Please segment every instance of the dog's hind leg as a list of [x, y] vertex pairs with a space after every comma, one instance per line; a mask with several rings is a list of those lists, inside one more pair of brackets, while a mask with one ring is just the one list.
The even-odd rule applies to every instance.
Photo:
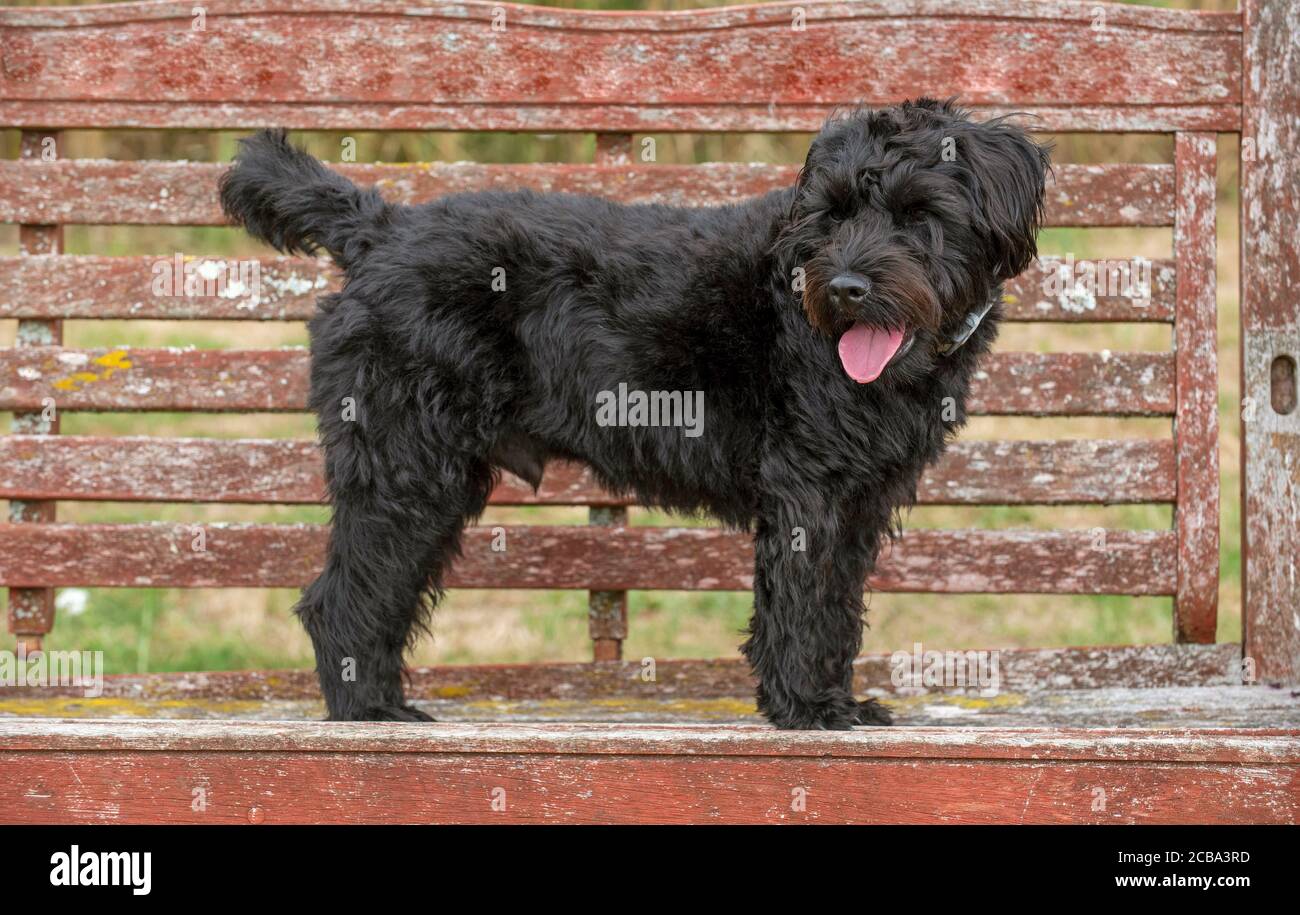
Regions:
[[313, 642], [319, 679], [331, 720], [428, 720], [428, 716], [406, 704], [403, 691], [403, 653], [425, 627], [434, 602], [440, 596], [444, 572], [458, 551], [463, 527], [483, 510], [493, 482], [488, 462], [461, 447], [474, 437], [435, 423], [436, 417], [418, 405], [437, 401], [425, 391], [405, 388], [398, 380], [366, 379], [352, 404], [356, 416], [343, 416], [332, 406], [352, 397], [344, 393], [359, 373], [350, 368], [337, 373], [318, 371], [314, 377], [312, 398], [319, 420], [333, 513], [330, 537], [323, 569], [305, 591], [296, 610]]
[[297, 611], [312, 639], [320, 683], [331, 720], [430, 720], [428, 716], [405, 703], [402, 679], [404, 652], [426, 625], [434, 603], [440, 597], [443, 574], [458, 550], [462, 527], [482, 510], [490, 484], [487, 469], [464, 466], [454, 469], [446, 467], [436, 480], [416, 480], [420, 471], [408, 467], [394, 473], [411, 483], [404, 491], [388, 486], [336, 491], [332, 526], [325, 564], [318, 578], [305, 590]]
[[865, 577], [878, 548], [878, 536], [859, 518], [841, 519], [840, 524], [789, 518], [782, 520], [760, 520], [755, 536], [755, 608], [748, 639], [742, 648], [758, 680], [758, 709], [778, 727], [794, 729], [846, 729], [858, 724], [890, 724], [889, 712], [877, 702], [857, 702], [852, 692], [853, 664], [862, 643]]
[[[463, 467], [402, 492], [369, 490], [336, 492], [331, 533], [324, 567], [318, 578], [305, 590], [297, 611], [312, 639], [321, 687], [331, 720], [429, 720], [428, 716], [405, 703], [402, 680], [403, 656], [414, 637], [425, 628], [432, 607], [441, 594], [443, 573], [458, 551], [462, 527], [482, 510], [489, 484], [487, 469]], [[398, 473], [417, 477], [412, 467]]]

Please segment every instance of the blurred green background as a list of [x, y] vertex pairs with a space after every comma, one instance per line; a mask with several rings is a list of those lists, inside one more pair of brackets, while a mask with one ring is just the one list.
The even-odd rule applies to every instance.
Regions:
[[[63, 591], [49, 648], [103, 649], [108, 672], [313, 666], [309, 642], [290, 612], [296, 592], [276, 590], [192, 590], [72, 589]], [[1171, 602], [1168, 598], [920, 595], [872, 594], [866, 652], [890, 652], [923, 641], [929, 648], [1161, 643], [1171, 639]], [[413, 663], [511, 662], [589, 658], [585, 592], [462, 591], [452, 593], [435, 615], [433, 633], [412, 656]], [[1238, 348], [1237, 144], [1235, 135], [1220, 135], [1218, 176], [1218, 306], [1222, 488], [1219, 641], [1240, 639]], [[734, 655], [751, 606], [748, 593], [633, 592], [625, 657], [708, 657]], [[594, 156], [594, 136], [352, 131], [359, 161], [585, 162]], [[264, 348], [307, 343], [302, 323], [66, 321], [63, 335], [66, 346], [173, 346]], [[910, 513], [910, 527], [1069, 528], [1168, 528], [1172, 518], [1168, 506], [923, 508]], [[62, 430], [70, 434], [313, 438], [312, 418], [304, 415], [64, 414]], [[267, 252], [237, 232], [228, 229], [70, 226], [65, 233], [68, 254], [232, 255]], [[65, 158], [229, 160], [239, 131], [67, 131], [60, 154]], [[999, 349], [1026, 351], [1168, 350], [1172, 339], [1167, 325], [1004, 325]], [[325, 521], [324, 507], [209, 506], [63, 502], [57, 507], [60, 520], [93, 522], [166, 521]], [[659, 163], [717, 161], [801, 163], [809, 135], [655, 135]], [[1168, 437], [1167, 419], [976, 419], [964, 435], [969, 438]], [[1046, 230], [1040, 242], [1041, 253], [1096, 257], [1169, 256], [1172, 237], [1170, 230]], [[1148, 135], [1055, 135], [1057, 162], [1171, 162], [1172, 139]], [[491, 509], [484, 523], [584, 523], [584, 509]], [[703, 2], [577, 0], [543, 5], [604, 9], [678, 9], [722, 4]], [[338, 160], [343, 132], [294, 135], [321, 159]], [[1148, 5], [1233, 10], [1232, 2], [1196, 0]], [[17, 227], [0, 226], [0, 254], [17, 253]], [[700, 523], [633, 510], [636, 524]], [[4, 156], [18, 156], [18, 131], [0, 131]], [[13, 342], [15, 321], [0, 321], [0, 347]], [[12, 637], [0, 636], [0, 647], [12, 647]]]

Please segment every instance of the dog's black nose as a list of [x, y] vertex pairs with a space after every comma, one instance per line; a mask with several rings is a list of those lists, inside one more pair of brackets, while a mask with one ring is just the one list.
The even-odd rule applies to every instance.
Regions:
[[865, 299], [869, 291], [869, 283], [865, 278], [852, 274], [842, 274], [831, 280], [828, 287], [831, 298], [840, 306], [846, 308], [860, 306]]

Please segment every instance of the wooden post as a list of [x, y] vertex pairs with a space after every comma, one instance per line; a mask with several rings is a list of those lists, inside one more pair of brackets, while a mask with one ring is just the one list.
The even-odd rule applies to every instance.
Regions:
[[1300, 683], [1300, 410], [1295, 407], [1295, 365], [1300, 359], [1300, 228], [1297, 224], [1300, 188], [1300, 57], [1294, 45], [1300, 32], [1300, 0], [1244, 0], [1243, 124], [1241, 141], [1242, 499], [1243, 623], [1247, 677], [1270, 682]]
[[[589, 634], [592, 641], [594, 661], [617, 661], [622, 659], [622, 645], [627, 633], [627, 591], [589, 591]], [[627, 133], [601, 133], [596, 136], [595, 165], [630, 165], [632, 160], [632, 135]], [[595, 506], [589, 509], [589, 523], [598, 526], [625, 526], [629, 517], [626, 507]]]
[[1208, 133], [1177, 133], [1175, 145], [1176, 214], [1175, 221], [1176, 295], [1175, 313], [1176, 399], [1175, 429], [1177, 480], [1176, 528], [1178, 539], [1177, 590], [1175, 597], [1174, 636], [1177, 642], [1212, 643], [1216, 636], [1219, 571], [1219, 501], [1217, 348], [1215, 248], [1216, 136]]
[[[602, 590], [589, 591], [589, 634], [592, 641], [594, 661], [617, 661], [622, 659], [622, 646], [627, 634], [627, 592], [623, 590], [606, 591]], [[628, 514], [626, 507], [591, 507], [589, 511], [591, 524], [599, 526], [626, 526]]]
[[[42, 650], [44, 637], [53, 626], [55, 590], [51, 588], [10, 588], [8, 600], [8, 629], [28, 652]], [[21, 225], [19, 231], [20, 252], [25, 255], [57, 255], [62, 253], [63, 241], [62, 227], [53, 225]], [[57, 345], [62, 342], [62, 325], [60, 320], [18, 320], [16, 347]], [[59, 425], [56, 405], [51, 404], [45, 409], [32, 413], [14, 412], [12, 428], [14, 433], [34, 435], [57, 434]], [[57, 156], [59, 133], [26, 129], [21, 136], [20, 159], [38, 162], [46, 157]], [[8, 511], [12, 523], [49, 523], [55, 520], [57, 502], [12, 500]]]

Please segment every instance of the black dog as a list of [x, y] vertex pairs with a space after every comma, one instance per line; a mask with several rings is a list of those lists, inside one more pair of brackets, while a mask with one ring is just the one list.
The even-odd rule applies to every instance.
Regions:
[[[733, 206], [695, 209], [621, 205], [592, 197], [524, 192], [460, 193], [417, 207], [390, 205], [373, 189], [360, 189], [270, 131], [248, 138], [221, 186], [221, 202], [230, 218], [283, 252], [326, 250], [346, 275], [341, 293], [324, 297], [311, 323], [311, 406], [318, 416], [334, 518], [324, 571], [305, 591], [297, 610], [312, 638], [330, 718], [426, 720], [402, 695], [402, 652], [427, 621], [465, 526], [480, 514], [502, 468], [536, 485], [552, 457], [585, 462], [605, 488], [669, 510], [707, 513], [755, 535], [755, 611], [743, 650], [758, 677], [758, 707], [777, 727], [838, 729], [891, 721], [883, 705], [852, 696], [852, 666], [862, 639], [864, 585], [883, 540], [898, 530], [898, 511], [913, 504], [919, 475], [963, 421], [971, 374], [994, 338], [1002, 284], [1034, 259], [1049, 155], [1004, 120], [976, 123], [952, 104], [925, 100], [831, 120], [814, 141], [796, 186]], [[612, 426], [597, 421], [598, 399], [619, 389], [646, 392], [703, 392], [704, 423], [694, 436], [674, 425]]]

